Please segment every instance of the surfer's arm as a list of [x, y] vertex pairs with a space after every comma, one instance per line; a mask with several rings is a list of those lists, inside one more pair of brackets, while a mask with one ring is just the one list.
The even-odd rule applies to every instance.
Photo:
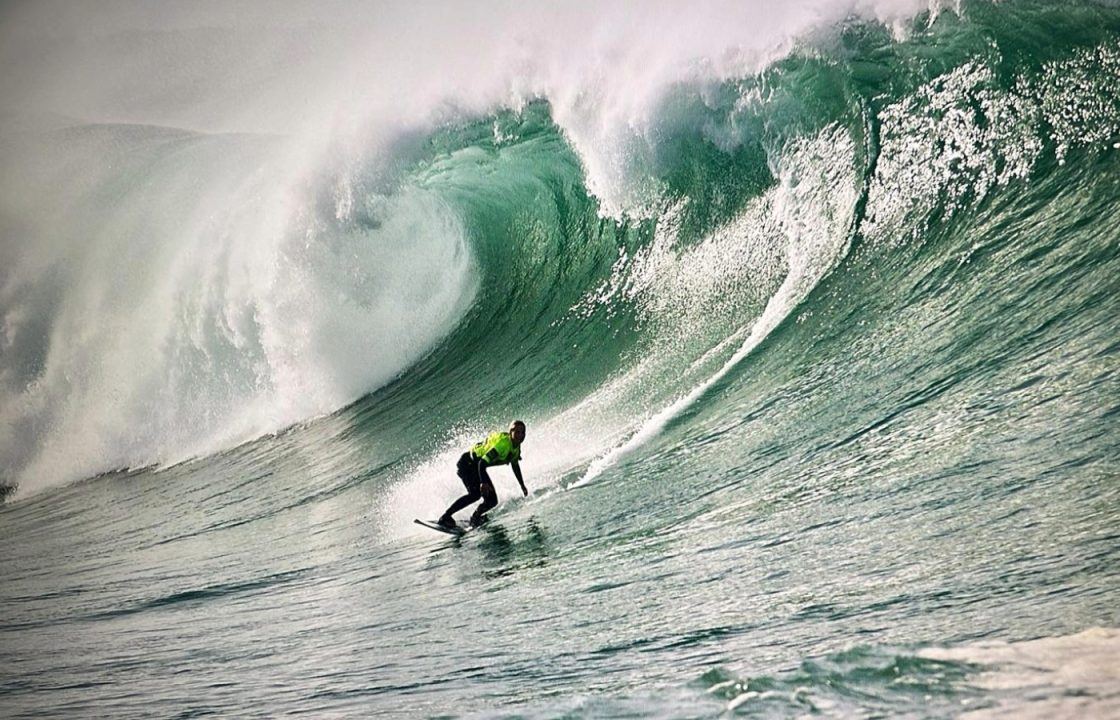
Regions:
[[511, 467], [516, 478], [522, 490], [524, 496], [528, 495], [527, 489], [524, 483], [518, 461], [512, 461]]
[[478, 459], [476, 466], [480, 484], [484, 483], [489, 484], [491, 483], [487, 470], [489, 466], [485, 459]]

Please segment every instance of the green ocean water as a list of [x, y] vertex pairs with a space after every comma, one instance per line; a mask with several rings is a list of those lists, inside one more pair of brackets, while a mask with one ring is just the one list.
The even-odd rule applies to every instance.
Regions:
[[[1120, 527], [1120, 341], [1120, 12], [1109, 4], [975, 3], [909, 19], [903, 34], [854, 18], [754, 75], [675, 85], [661, 101], [646, 140], [623, 155], [625, 213], [591, 185], [590, 165], [548, 98], [448, 118], [311, 176], [309, 200], [291, 211], [271, 270], [238, 244], [242, 227], [220, 214], [198, 226], [229, 243], [214, 255], [158, 242], [180, 202], [246, 201], [231, 178], [275, 155], [273, 137], [198, 134], [130, 125], [79, 125], [47, 132], [67, 162], [30, 180], [74, 199], [58, 222], [92, 228], [86, 253], [31, 280], [0, 269], [5, 314], [6, 482], [17, 486], [1, 509], [0, 708], [7, 717], [139, 716], [634, 717], [1109, 717], [1120, 713]], [[147, 300], [176, 318], [158, 344], [160, 363], [150, 375], [121, 371], [101, 386], [68, 364], [55, 372], [36, 328], [65, 327], [69, 302], [42, 299], [91, 262], [135, 268], [111, 288], [74, 301], [123, 313], [152, 265], [185, 268], [202, 290], [175, 289]], [[531, 495], [522, 499], [509, 472], [494, 470], [501, 504], [486, 527], [454, 540], [417, 528], [462, 493], [453, 462], [468, 445], [517, 416], [529, 425], [522, 466]], [[72, 338], [74, 358], [136, 356], [139, 332], [108, 321]], [[256, 271], [269, 276], [269, 302], [237, 304]], [[95, 400], [122, 384], [143, 388], [101, 407]], [[3, 228], [21, 228], [20, 204], [7, 201]], [[322, 375], [305, 381], [310, 356]]]

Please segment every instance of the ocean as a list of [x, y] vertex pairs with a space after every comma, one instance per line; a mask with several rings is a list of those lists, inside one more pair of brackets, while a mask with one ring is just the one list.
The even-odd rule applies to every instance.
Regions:
[[[0, 338], [0, 715], [11, 717], [785, 718], [789, 717], [1120, 718], [1120, 9], [1115, 3], [965, 0], [959, 3], [812, 0], [780, 10], [761, 2], [556, 4], [165, 3], [15, 4], [0, 11]], [[491, 470], [500, 502], [487, 524], [457, 539], [421, 528], [464, 492], [454, 467], [462, 451], [517, 418], [526, 422], [523, 498], [508, 467]]]

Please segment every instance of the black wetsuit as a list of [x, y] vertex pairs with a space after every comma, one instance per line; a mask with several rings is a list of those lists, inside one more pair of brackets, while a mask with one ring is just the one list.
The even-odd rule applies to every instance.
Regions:
[[460, 458], [457, 464], [457, 474], [466, 488], [467, 494], [453, 503], [445, 513], [443, 517], [448, 517], [481, 499], [482, 503], [471, 516], [471, 523], [476, 524], [481, 522], [485, 513], [497, 505], [497, 496], [487, 472], [488, 463], [484, 459], [474, 457], [471, 451], [467, 451]]

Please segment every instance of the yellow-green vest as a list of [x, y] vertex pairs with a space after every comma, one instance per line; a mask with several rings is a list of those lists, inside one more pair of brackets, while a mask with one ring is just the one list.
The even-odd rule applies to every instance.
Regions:
[[475, 445], [471, 450], [472, 455], [476, 458], [485, 460], [489, 466], [508, 464], [520, 460], [520, 448], [514, 446], [509, 432], [492, 432], [486, 440]]

